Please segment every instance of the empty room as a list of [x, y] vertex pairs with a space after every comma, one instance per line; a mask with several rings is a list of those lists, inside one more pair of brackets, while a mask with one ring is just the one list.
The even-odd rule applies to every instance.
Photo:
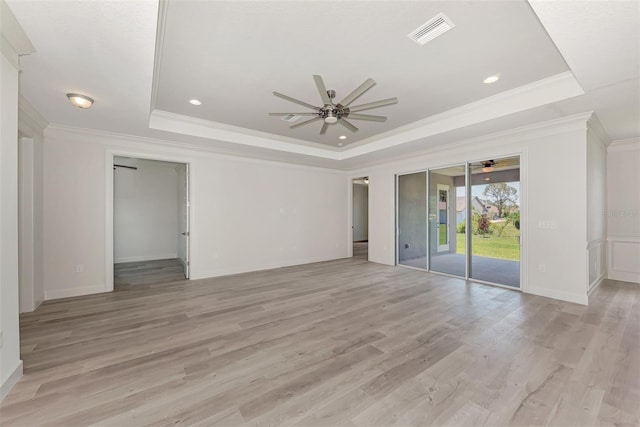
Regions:
[[488, 1], [0, 0], [1, 60], [0, 89], [0, 425], [4, 426], [145, 426], [150, 425], [253, 426], [563, 426], [640, 426], [640, 4], [637, 0], [603, 1], [492, 0]]

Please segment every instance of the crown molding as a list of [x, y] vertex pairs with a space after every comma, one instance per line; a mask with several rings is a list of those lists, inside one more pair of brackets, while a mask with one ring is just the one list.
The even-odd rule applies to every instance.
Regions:
[[258, 153], [243, 152], [185, 142], [138, 136], [55, 124], [50, 124], [45, 130], [45, 142], [65, 141], [85, 143], [96, 143], [125, 152], [135, 152], [161, 154], [182, 152], [185, 156], [184, 151], [188, 150], [202, 157], [238, 160], [263, 164], [274, 164], [294, 168], [308, 168], [322, 170], [340, 174], [346, 173], [342, 168], [323, 164], [317, 161], [313, 163], [305, 162], [302, 157], [290, 158], [278, 154], [291, 154], [273, 151], [267, 155]]
[[160, 110], [152, 110], [148, 127], [158, 130], [247, 145], [334, 160], [344, 160], [386, 149], [467, 126], [476, 124], [584, 94], [583, 90], [577, 82], [571, 72], [567, 71], [472, 103], [461, 106], [390, 131], [352, 144], [344, 148], [324, 147], [317, 143], [252, 130]]
[[18, 103], [19, 113], [19, 122], [24, 125], [41, 133], [49, 126], [49, 122], [20, 94]]
[[34, 47], [14, 15], [4, 0], [0, 0], [0, 21], [1, 39], [0, 48], [2, 52], [12, 63], [19, 70], [19, 56], [30, 54], [36, 52]]
[[153, 129], [210, 139], [235, 143], [256, 147], [318, 157], [333, 160], [340, 160], [342, 156], [338, 151], [315, 147], [316, 143], [279, 136], [263, 132], [254, 131], [244, 128], [178, 114], [156, 109], [150, 115], [149, 127]]
[[587, 129], [592, 131], [598, 138], [605, 148], [611, 144], [611, 139], [602, 125], [595, 112], [593, 112], [587, 121]]
[[162, 55], [164, 43], [166, 24], [166, 19], [168, 7], [168, 0], [159, 0], [158, 7], [158, 15], [156, 32], [156, 36], [154, 60], [150, 106], [150, 111], [155, 111], [157, 100], [157, 93], [160, 71], [162, 60]]
[[571, 72], [567, 71], [553, 76], [458, 107], [382, 134], [351, 144], [343, 154], [342, 159], [350, 158], [424, 138], [508, 115], [584, 94], [584, 90], [580, 86]]
[[623, 151], [640, 150], [640, 137], [636, 137], [628, 139], [621, 140], [617, 140], [610, 143], [608, 147], [608, 151], [610, 152]]
[[511, 143], [543, 138], [547, 136], [556, 135], [571, 132], [584, 132], [586, 127], [585, 123], [592, 116], [592, 112], [591, 111], [540, 122], [515, 128], [479, 136], [452, 143], [445, 144], [413, 152], [392, 157], [387, 157], [382, 160], [375, 160], [358, 165], [353, 171], [359, 171], [364, 168], [385, 164], [393, 165], [395, 163], [402, 162], [412, 158], [446, 152], [464, 151], [467, 147], [480, 145], [483, 144], [488, 147], [503, 144], [509, 142]]

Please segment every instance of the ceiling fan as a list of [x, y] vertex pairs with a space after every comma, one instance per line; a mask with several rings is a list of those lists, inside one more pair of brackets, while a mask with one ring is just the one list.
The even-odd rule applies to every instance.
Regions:
[[336, 95], [335, 90], [327, 90], [322, 77], [318, 75], [314, 75], [313, 77], [322, 101], [322, 106], [318, 107], [308, 103], [277, 92], [272, 92], [275, 96], [297, 104], [313, 110], [313, 112], [293, 113], [269, 113], [270, 116], [287, 116], [291, 115], [300, 116], [310, 116], [312, 118], [290, 126], [291, 130], [314, 122], [322, 120], [323, 124], [319, 134], [325, 134], [329, 125], [337, 123], [356, 133], [359, 129], [346, 119], [373, 121], [382, 122], [386, 121], [387, 117], [367, 114], [358, 114], [358, 112], [398, 103], [398, 99], [396, 97], [350, 107], [351, 104], [377, 83], [371, 78], [368, 79], [339, 102], [336, 105], [333, 101]]
[[481, 169], [481, 171], [485, 173], [492, 172], [496, 168], [505, 168], [519, 165], [519, 158], [509, 158], [497, 160], [488, 160], [470, 163], [471, 169]]

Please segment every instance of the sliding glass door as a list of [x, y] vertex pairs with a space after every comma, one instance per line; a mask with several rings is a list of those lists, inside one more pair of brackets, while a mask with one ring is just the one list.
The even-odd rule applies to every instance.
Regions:
[[469, 278], [520, 288], [520, 165], [519, 156], [470, 163], [472, 204], [472, 215], [471, 220], [473, 233], [471, 241], [471, 260]]
[[427, 211], [426, 188], [426, 172], [420, 172], [403, 175], [398, 175], [397, 180], [397, 250], [398, 264], [419, 268], [427, 269]]
[[[444, 168], [429, 170], [429, 270], [464, 277], [466, 265], [464, 250], [465, 245], [464, 234], [460, 234], [459, 231], [464, 231], [466, 198], [465, 193], [465, 165], [461, 165]], [[463, 236], [462, 240], [458, 239], [459, 235]]]
[[485, 160], [397, 176], [397, 264], [404, 265], [480, 281], [520, 288], [520, 160], [518, 155], [508, 158]]

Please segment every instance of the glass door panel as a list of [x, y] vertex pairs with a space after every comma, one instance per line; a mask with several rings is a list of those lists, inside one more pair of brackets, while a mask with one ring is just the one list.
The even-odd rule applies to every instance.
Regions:
[[519, 156], [514, 157], [476, 162], [470, 163], [471, 189], [471, 226], [472, 227], [470, 278], [520, 288], [520, 165]]
[[464, 165], [431, 170], [429, 172], [429, 219], [430, 243], [429, 270], [465, 277], [466, 262], [465, 257], [465, 238], [464, 232], [466, 213], [466, 201], [465, 190], [466, 182]]
[[397, 244], [398, 264], [427, 269], [427, 212], [426, 189], [426, 171], [403, 175], [399, 175], [397, 180], [398, 200], [398, 225]]

